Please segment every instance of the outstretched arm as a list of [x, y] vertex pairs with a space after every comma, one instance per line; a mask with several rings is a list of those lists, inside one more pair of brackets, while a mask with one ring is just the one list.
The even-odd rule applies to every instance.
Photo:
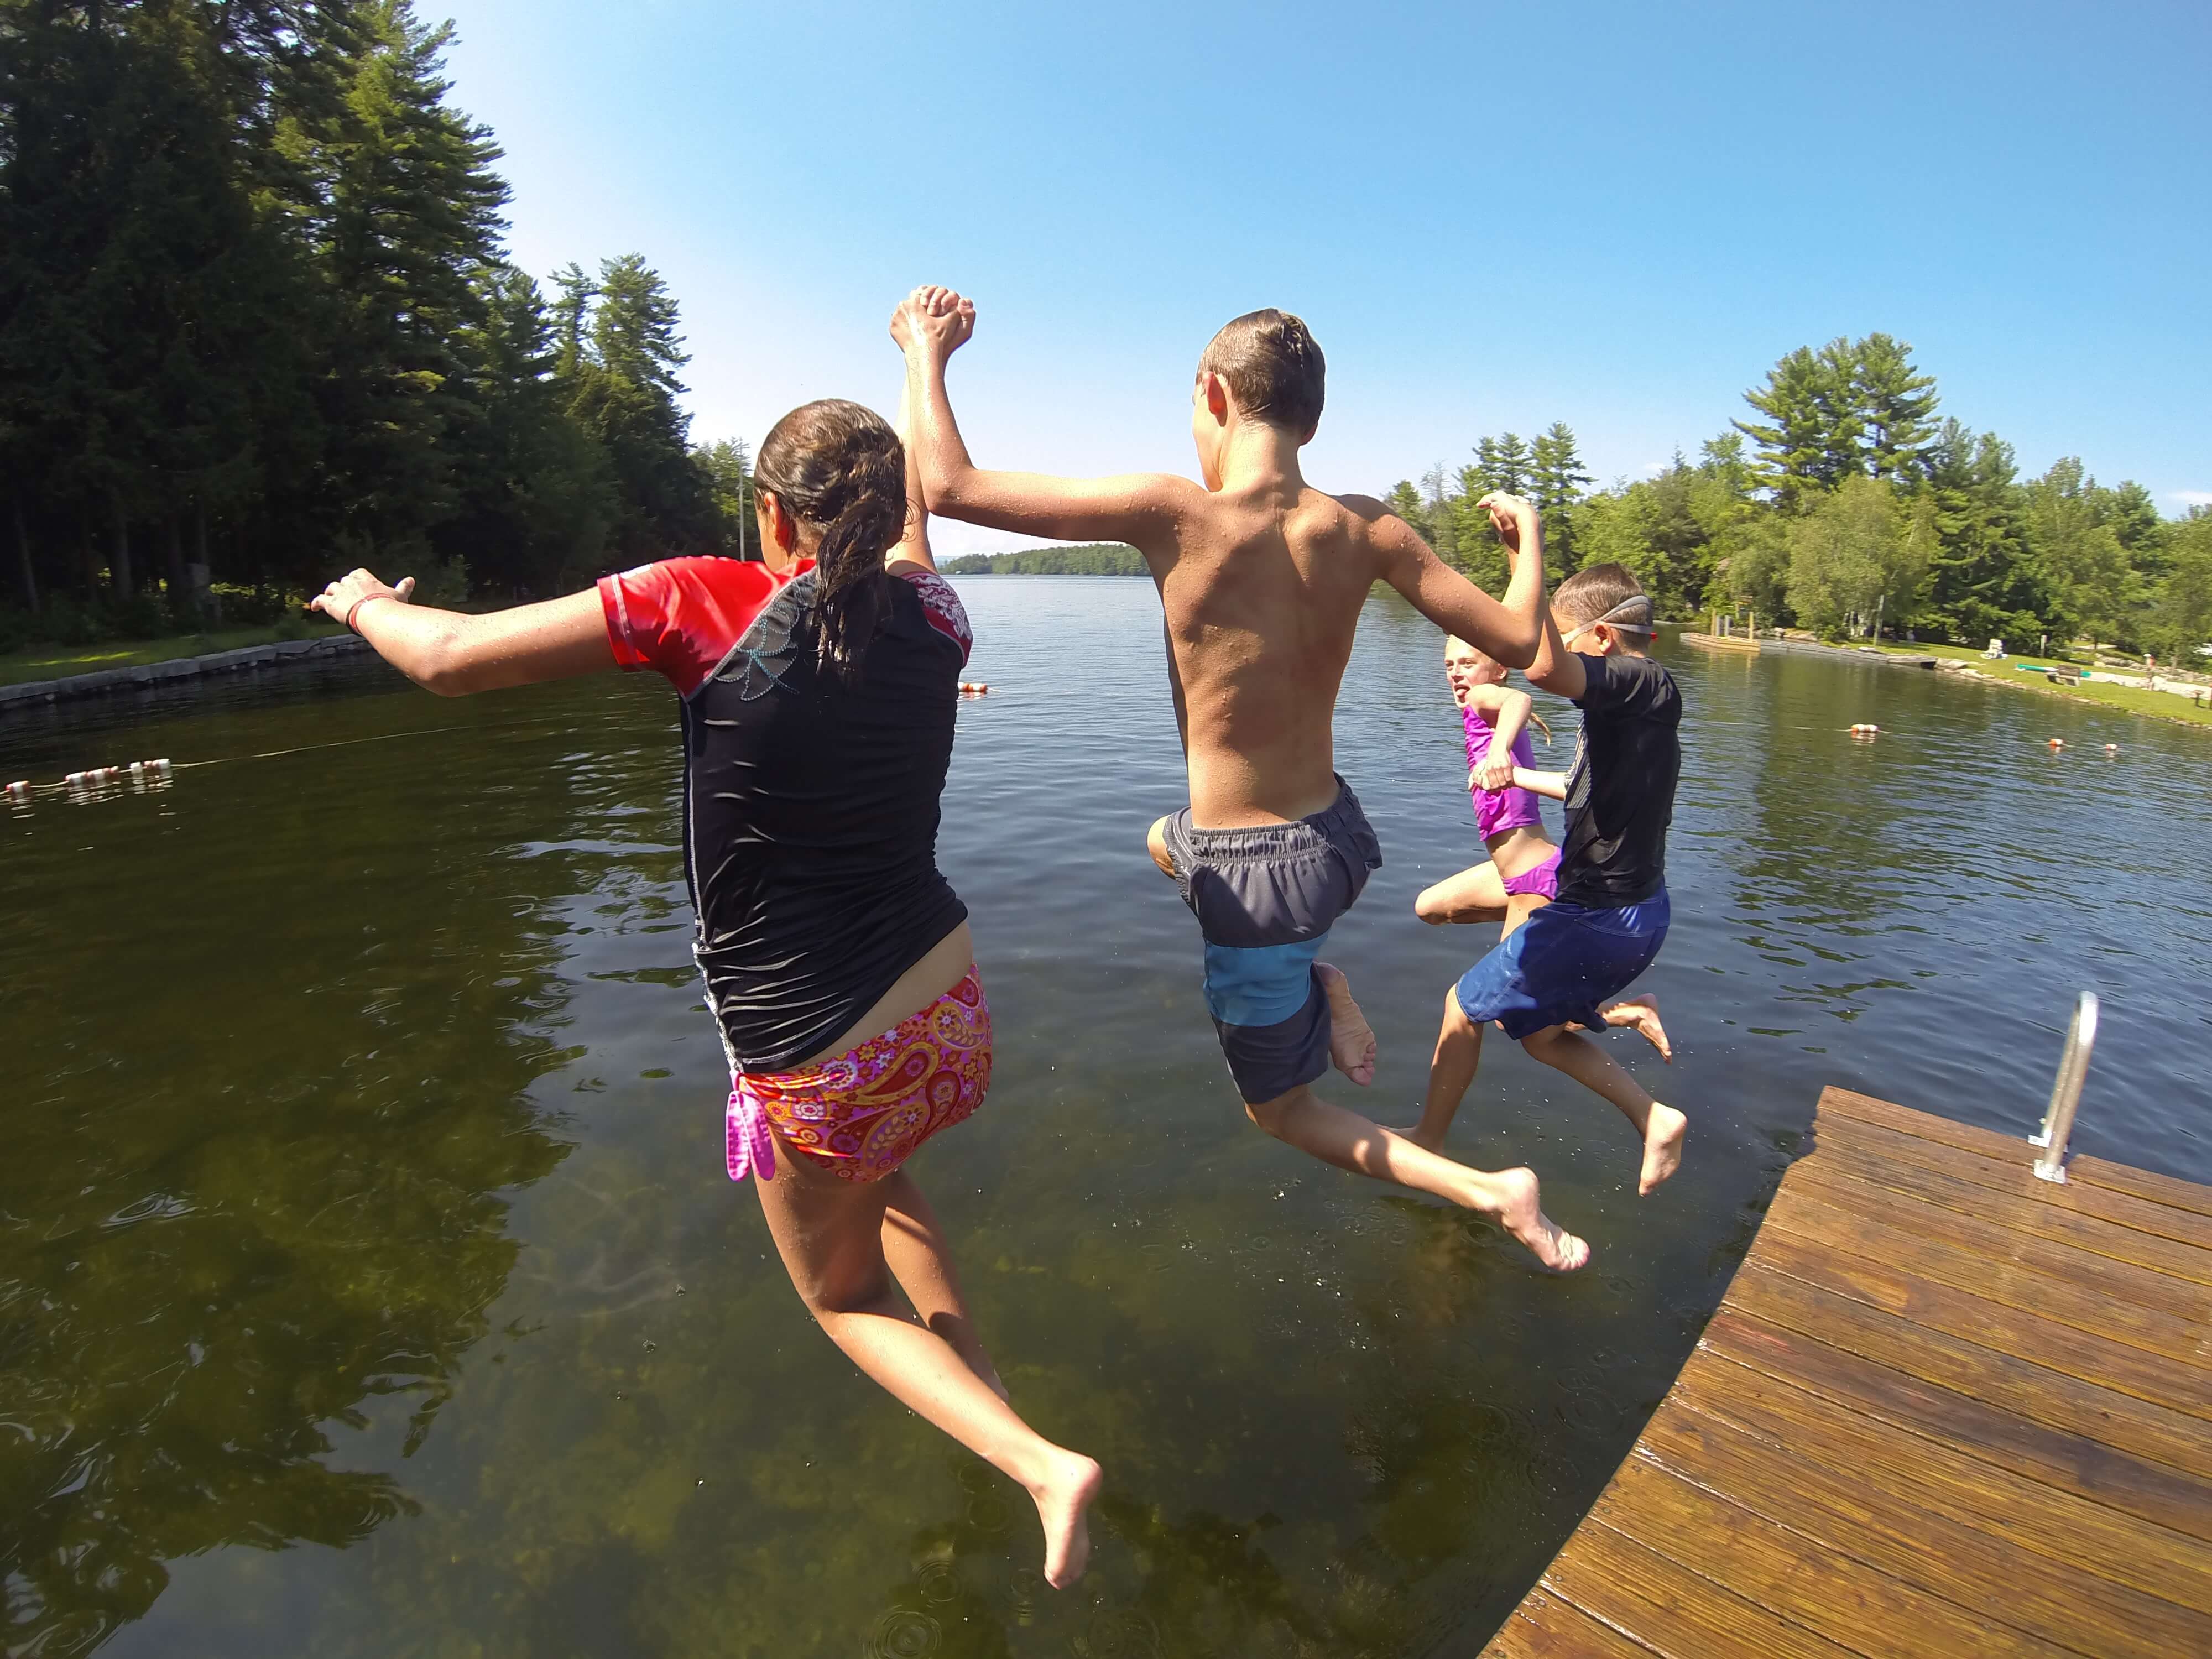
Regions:
[[1142, 473], [1085, 481], [975, 468], [955, 422], [945, 383], [945, 362], [973, 330], [973, 305], [944, 289], [920, 288], [894, 312], [890, 331], [904, 350], [924, 501], [930, 512], [994, 528], [1063, 540], [1119, 540], [1149, 552], [1169, 539], [1182, 499], [1199, 486], [1170, 475]]
[[582, 675], [617, 667], [597, 590], [480, 616], [416, 606], [406, 601], [412, 579], [394, 590], [362, 568], [329, 585], [309, 605], [352, 626], [379, 653], [418, 684], [440, 695], [452, 696]]
[[1517, 497], [1496, 492], [1481, 499], [1506, 546], [1513, 569], [1503, 604], [1441, 562], [1412, 528], [1370, 498], [1346, 497], [1345, 504], [1370, 517], [1382, 555], [1383, 577], [1430, 620], [1511, 667], [1528, 668], [1538, 651], [1545, 612], [1540, 523], [1533, 505]]
[[1535, 794], [1561, 801], [1565, 801], [1569, 775], [1564, 772], [1539, 770], [1516, 766], [1511, 769], [1511, 781], [1513, 785]]

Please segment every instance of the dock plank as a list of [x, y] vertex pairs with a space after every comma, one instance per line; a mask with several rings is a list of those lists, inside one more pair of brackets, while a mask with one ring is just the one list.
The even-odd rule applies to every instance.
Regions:
[[1939, 1283], [2066, 1324], [2087, 1335], [2124, 1343], [2178, 1363], [2203, 1366], [2212, 1352], [2212, 1309], [2203, 1305], [2212, 1291], [2115, 1261], [2039, 1240], [2019, 1239], [2011, 1255], [1997, 1254], [1980, 1223], [1839, 1193], [1834, 1186], [1802, 1182], [1793, 1189], [1789, 1206], [1770, 1213], [1766, 1226], [1823, 1247], [1872, 1255]]
[[1668, 1659], [1844, 1659], [1853, 1652], [1702, 1577], [1684, 1574], [1674, 1563], [1611, 1527], [1593, 1527], [1582, 1549], [1555, 1562], [1542, 1583], [1547, 1590]]
[[1633, 1454], [1808, 1539], [1816, 1548], [1843, 1557], [1966, 1607], [2002, 1607], [2004, 1623], [2063, 1646], [2088, 1614], [2104, 1626], [2102, 1659], [2166, 1659], [2183, 1652], [2212, 1654], [2212, 1617], [2111, 1580], [2076, 1565], [2063, 1571], [2021, 1572], [2017, 1551], [1978, 1525], [1951, 1519], [1848, 1473], [1833, 1470], [1706, 1416], [1677, 1411], [1656, 1420]]
[[[1821, 1096], [1820, 1112], [1887, 1125], [1923, 1138], [2004, 1160], [2021, 1158], [2034, 1151], [2025, 1139], [1940, 1118], [1854, 1091], [1831, 1086]], [[2092, 1157], [2076, 1156], [2067, 1164], [2069, 1183], [2078, 1181], [2212, 1219], [2212, 1188]]]
[[2212, 1391], [2201, 1373], [2131, 1346], [2109, 1343], [2083, 1343], [2078, 1332], [2064, 1324], [1918, 1277], [1871, 1257], [1824, 1247], [1779, 1231], [1763, 1239], [1758, 1262], [1760, 1270], [1778, 1273], [1958, 1338], [2000, 1351], [2212, 1422]]
[[1632, 1455], [1592, 1509], [1590, 1516], [1643, 1542], [1691, 1574], [1703, 1577], [1839, 1644], [1868, 1652], [1867, 1632], [1880, 1630], [1881, 1659], [1955, 1659], [1961, 1655], [2051, 1659], [2074, 1652], [1876, 1571], [1854, 1571], [1804, 1537], [1738, 1505], [1703, 1492], [1672, 1472]]
[[1971, 1654], [2146, 1658], [2212, 1650], [2212, 1188], [2083, 1158], [2062, 1185], [2035, 1180], [2025, 1142], [1835, 1088], [1823, 1093], [1808, 1150], [1784, 1176], [1729, 1290], [1680, 1376], [1611, 1482], [1486, 1654], [1607, 1659], [1830, 1659]]
[[1484, 1652], [1501, 1659], [1653, 1659], [1652, 1651], [1579, 1610], [1539, 1589], [1518, 1607]]
[[1808, 1163], [1791, 1173], [1802, 1183], [1825, 1186], [1848, 1196], [1863, 1185], [1907, 1201], [1964, 1215], [1985, 1226], [2008, 1230], [2180, 1279], [2201, 1287], [2212, 1286], [2212, 1250], [2075, 1210], [2075, 1194], [2090, 1188], [2051, 1187], [2055, 1197], [2023, 1191], [2003, 1192], [1990, 1185], [1896, 1158], [1849, 1137], [1838, 1137], [1832, 1149], [1838, 1156]]
[[2212, 1218], [2076, 1180], [2059, 1185], [2038, 1180], [2018, 1152], [2005, 1161], [1864, 1121], [1839, 1115], [1821, 1120], [1820, 1136], [1824, 1150], [1863, 1149], [1886, 1159], [1909, 1164], [2023, 1197], [2036, 1199], [2056, 1211], [2114, 1223], [2119, 1226], [2212, 1251]]
[[2027, 1556], [2069, 1569], [2075, 1565], [2212, 1617], [2212, 1545], [1865, 1414], [1704, 1350], [1686, 1364], [1674, 1399], [1687, 1413], [1725, 1422], [1819, 1467], [1857, 1479], [1949, 1519], [1996, 1532], [2021, 1552], [2023, 1571], [2045, 1571]]
[[2016, 1419], [2078, 1435], [2197, 1476], [2212, 1489], [2212, 1438], [2199, 1422], [2177, 1412], [1930, 1329], [1747, 1262], [1731, 1290], [1730, 1307], [1737, 1316], [1756, 1319], [1850, 1352], [1884, 1368], [2004, 1410]]
[[1960, 1447], [2002, 1467], [2075, 1491], [2119, 1510], [2212, 1543], [2212, 1481], [2110, 1446], [2092, 1435], [2056, 1429], [1793, 1332], [1724, 1310], [1708, 1326], [1705, 1340], [1712, 1349], [1747, 1367], [1800, 1385], [1846, 1407], [1940, 1443]]

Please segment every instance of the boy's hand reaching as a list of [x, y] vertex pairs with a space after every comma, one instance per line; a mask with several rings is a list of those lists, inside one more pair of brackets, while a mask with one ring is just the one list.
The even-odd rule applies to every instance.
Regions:
[[1480, 499], [1477, 505], [1488, 512], [1494, 528], [1510, 555], [1517, 555], [1524, 547], [1534, 548], [1540, 546], [1540, 517], [1535, 507], [1526, 499], [1504, 491], [1492, 491]]
[[1489, 757], [1469, 774], [1471, 787], [1478, 787], [1487, 793], [1502, 790], [1512, 783], [1515, 767], [1510, 752], [1501, 757]]
[[892, 337], [902, 351], [911, 352], [919, 348], [942, 362], [972, 336], [975, 314], [974, 302], [943, 286], [927, 285], [915, 289], [895, 310], [890, 323]]

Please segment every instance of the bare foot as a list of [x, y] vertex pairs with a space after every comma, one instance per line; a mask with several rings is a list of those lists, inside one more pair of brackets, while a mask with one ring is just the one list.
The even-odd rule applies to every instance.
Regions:
[[1644, 1150], [1639, 1183], [1639, 1195], [1646, 1195], [1675, 1172], [1680, 1165], [1687, 1120], [1683, 1113], [1655, 1102], [1649, 1111], [1644, 1138]]
[[1651, 1043], [1667, 1062], [1671, 1064], [1671, 1046], [1658, 1013], [1656, 996], [1648, 993], [1609, 1006], [1601, 1010], [1607, 1027], [1632, 1029]]
[[1330, 1041], [1331, 1060], [1335, 1067], [1355, 1084], [1364, 1087], [1371, 1083], [1376, 1066], [1376, 1042], [1351, 992], [1347, 976], [1331, 965], [1316, 962], [1314, 971], [1321, 977], [1329, 1005], [1332, 1025]]
[[1103, 1477], [1099, 1466], [1089, 1457], [1056, 1449], [1053, 1470], [1042, 1483], [1030, 1488], [1046, 1538], [1045, 1579], [1056, 1589], [1065, 1589], [1080, 1578], [1087, 1566], [1091, 1547], [1087, 1527], [1087, 1511], [1097, 1495]]
[[1519, 1168], [1502, 1172], [1496, 1179], [1506, 1185], [1508, 1201], [1497, 1213], [1501, 1225], [1534, 1255], [1541, 1265], [1557, 1273], [1572, 1272], [1586, 1265], [1591, 1252], [1587, 1242], [1561, 1229], [1540, 1211], [1539, 1180], [1531, 1169]]
[[1411, 1127], [1389, 1129], [1389, 1133], [1397, 1137], [1412, 1142], [1431, 1152], [1441, 1153], [1443, 1145], [1446, 1138], [1446, 1131], [1440, 1130], [1431, 1134], [1423, 1124], [1418, 1124]]

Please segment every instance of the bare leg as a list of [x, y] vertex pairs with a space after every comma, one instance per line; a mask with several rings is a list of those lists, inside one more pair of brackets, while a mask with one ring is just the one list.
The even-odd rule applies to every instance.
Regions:
[[1510, 897], [1495, 864], [1488, 861], [1459, 872], [1426, 889], [1416, 898], [1416, 917], [1432, 925], [1495, 921], [1506, 918]]
[[1639, 1182], [1639, 1194], [1647, 1194], [1679, 1168], [1687, 1121], [1682, 1113], [1656, 1102], [1634, 1081], [1633, 1078], [1589, 1038], [1563, 1026], [1553, 1026], [1522, 1040], [1529, 1055], [1571, 1077], [1616, 1106], [1627, 1117], [1644, 1142]]
[[1167, 848], [1164, 837], [1166, 826], [1170, 820], [1164, 816], [1154, 822], [1148, 830], [1146, 842], [1148, 854], [1163, 873], [1172, 878], [1175, 875], [1174, 866]]
[[1320, 978], [1329, 1005], [1332, 1026], [1330, 1043], [1332, 1064], [1355, 1085], [1364, 1087], [1371, 1083], [1376, 1069], [1376, 1045], [1374, 1035], [1352, 994], [1347, 977], [1334, 965], [1316, 962], [1313, 971]]
[[946, 1341], [989, 1389], [1004, 1400], [1011, 1396], [981, 1343], [962, 1292], [948, 1243], [932, 1207], [911, 1178], [902, 1170], [882, 1181], [886, 1206], [880, 1236], [886, 1262], [906, 1297], [926, 1325]]
[[1247, 1114], [1268, 1133], [1338, 1168], [1405, 1186], [1495, 1217], [1546, 1266], [1562, 1272], [1578, 1268], [1589, 1260], [1588, 1244], [1558, 1228], [1540, 1211], [1537, 1178], [1525, 1167], [1494, 1173], [1469, 1169], [1322, 1098], [1303, 1085], [1267, 1103], [1247, 1103]]
[[1502, 941], [1511, 937], [1533, 915], [1550, 903], [1551, 900], [1540, 894], [1509, 894], [1500, 938]]
[[1644, 993], [1607, 1006], [1601, 1010], [1607, 1027], [1632, 1029], [1651, 1043], [1667, 1062], [1671, 1064], [1671, 1046], [1659, 1016], [1656, 996]]
[[1431, 1152], [1440, 1151], [1452, 1122], [1479, 1066], [1484, 1036], [1483, 1027], [1468, 1018], [1458, 1006], [1455, 984], [1446, 994], [1443, 1022], [1434, 1054], [1420, 1122], [1405, 1136]]
[[805, 1163], [779, 1139], [777, 1178], [755, 1182], [773, 1236], [796, 1289], [830, 1338], [856, 1364], [908, 1407], [1024, 1486], [1036, 1504], [1045, 1536], [1045, 1577], [1062, 1589], [1082, 1576], [1090, 1552], [1086, 1513], [1100, 1484], [1100, 1469], [1091, 1459], [1049, 1443], [1035, 1432], [940, 1334], [916, 1321], [894, 1290], [884, 1249], [889, 1182], [845, 1182]]

